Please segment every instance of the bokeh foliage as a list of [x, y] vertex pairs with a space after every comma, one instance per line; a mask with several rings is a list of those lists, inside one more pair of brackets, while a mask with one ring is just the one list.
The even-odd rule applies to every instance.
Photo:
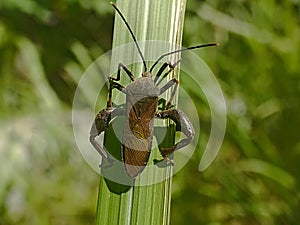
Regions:
[[[173, 178], [173, 188], [171, 224], [271, 224], [297, 224], [300, 219], [299, 189], [300, 153], [300, 102], [300, 4], [298, 0], [232, 1], [209, 0], [205, 1], [188, 0], [184, 36], [184, 46], [216, 41], [222, 45], [215, 49], [197, 51], [214, 71], [227, 99], [228, 115], [227, 131], [222, 149], [216, 161], [205, 171], [200, 173], [197, 168], [210, 128], [209, 110], [200, 91], [187, 88], [199, 106], [201, 122], [201, 138], [198, 151], [187, 166]], [[82, 0], [26, 1], [2, 0], [0, 4], [0, 135], [0, 224], [93, 224], [95, 215], [98, 177], [81, 158], [72, 135], [71, 112], [72, 99], [77, 83], [76, 77], [83, 73], [92, 60], [111, 48], [113, 10], [108, 1], [86, 1]], [[191, 86], [188, 78], [181, 77], [182, 86]]]

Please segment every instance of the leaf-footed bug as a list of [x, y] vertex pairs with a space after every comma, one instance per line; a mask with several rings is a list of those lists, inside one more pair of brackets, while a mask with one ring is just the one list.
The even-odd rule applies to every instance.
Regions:
[[[179, 83], [175, 77], [169, 81], [160, 88], [158, 86], [163, 79], [173, 70], [180, 61], [179, 60], [173, 64], [169, 62], [164, 62], [152, 80], [152, 72], [156, 65], [166, 56], [189, 50], [211, 46], [217, 46], [217, 43], [213, 43], [195, 46], [181, 49], [166, 53], [160, 56], [148, 70], [144, 57], [135, 37], [133, 32], [125, 18], [115, 4], [111, 3], [124, 22], [132, 37], [143, 63], [144, 71], [141, 77], [136, 79], [130, 70], [122, 63], [118, 64], [117, 78], [109, 77], [109, 93], [108, 106], [97, 114], [94, 122], [90, 131], [90, 141], [93, 146], [100, 154], [103, 160], [105, 160], [111, 165], [113, 161], [108, 154], [95, 139], [101, 133], [108, 130], [109, 124], [112, 119], [118, 116], [125, 115], [125, 121], [122, 139], [122, 159], [128, 176], [134, 178], [140, 174], [148, 163], [149, 157], [151, 152], [153, 135], [153, 118], [170, 119], [176, 123], [176, 130], [185, 134], [186, 138], [182, 139], [172, 147], [161, 149], [161, 155], [169, 164], [174, 162], [169, 159], [169, 155], [175, 151], [191, 143], [194, 137], [194, 129], [192, 124], [184, 112], [178, 109], [171, 109], [171, 103], [174, 97]], [[126, 95], [126, 100], [125, 109], [113, 107], [112, 98], [112, 91], [115, 87]], [[162, 111], [158, 112], [158, 97], [173, 86], [169, 100]], [[125, 87], [118, 83], [121, 75], [121, 69], [123, 69], [132, 82]], [[163, 74], [167, 67], [170, 69]]]

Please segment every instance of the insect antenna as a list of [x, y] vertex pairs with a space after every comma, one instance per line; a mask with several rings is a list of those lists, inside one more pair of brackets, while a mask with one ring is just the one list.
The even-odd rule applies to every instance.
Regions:
[[133, 39], [138, 51], [141, 58], [143, 62], [145, 72], [147, 71], [147, 67], [144, 57], [138, 44], [135, 36], [131, 28], [125, 18], [121, 12], [113, 2], [111, 2], [112, 7], [113, 6], [120, 16], [128, 29]]
[[161, 59], [169, 55], [170, 55], [181, 52], [189, 50], [201, 48], [205, 47], [214, 46], [219, 46], [219, 44], [217, 43], [208, 43], [210, 44], [205, 44], [196, 46], [188, 47], [189, 48], [184, 48], [170, 52], [164, 54], [159, 57], [155, 62], [150, 69], [150, 72], [152, 72], [152, 71], [157, 64], [158, 64]]

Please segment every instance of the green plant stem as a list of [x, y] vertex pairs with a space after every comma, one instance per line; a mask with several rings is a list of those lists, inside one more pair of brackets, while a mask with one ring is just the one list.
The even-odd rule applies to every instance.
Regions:
[[[166, 225], [170, 224], [171, 182], [172, 166], [168, 166], [164, 169], [153, 172], [146, 176], [142, 174], [138, 176], [133, 187], [123, 185], [119, 185], [109, 181], [102, 177], [100, 179], [96, 221], [96, 225], [105, 224], [109, 225], [120, 224], [141, 225], [139, 224], [155, 225], [159, 224]], [[118, 0], [116, 4], [129, 23], [138, 41], [151, 40], [158, 40], [179, 45], [181, 45], [182, 31], [186, 0], [165, 1], [157, 0]], [[113, 38], [113, 47], [132, 42], [129, 32], [121, 20], [119, 15], [116, 14]], [[167, 125], [169, 132], [161, 145], [169, 146], [173, 145], [175, 136], [174, 129], [174, 125]], [[120, 145], [116, 144], [114, 134], [107, 132], [105, 139], [105, 146], [112, 148], [120, 149]], [[156, 176], [161, 176], [164, 181], [146, 186], [140, 186], [146, 181], [152, 180]], [[128, 66], [137, 78], [141, 73], [143, 64], [139, 66]], [[161, 158], [159, 151], [153, 150], [148, 164], [153, 164], [152, 158]], [[112, 55], [112, 60], [117, 60], [117, 62], [122, 62], [122, 56], [118, 55]], [[121, 75], [121, 82], [129, 81], [128, 77]], [[178, 76], [175, 71], [171, 76]], [[176, 97], [172, 103], [176, 104]]]

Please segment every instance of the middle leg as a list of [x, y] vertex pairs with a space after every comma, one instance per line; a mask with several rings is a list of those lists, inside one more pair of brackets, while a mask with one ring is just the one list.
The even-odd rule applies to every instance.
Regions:
[[175, 78], [174, 78], [171, 80], [163, 86], [160, 90], [160, 95], [166, 91], [174, 85], [175, 85], [171, 93], [171, 95], [166, 105], [165, 110], [168, 110], [171, 106], [171, 104], [176, 93], [179, 83], [179, 81]]

